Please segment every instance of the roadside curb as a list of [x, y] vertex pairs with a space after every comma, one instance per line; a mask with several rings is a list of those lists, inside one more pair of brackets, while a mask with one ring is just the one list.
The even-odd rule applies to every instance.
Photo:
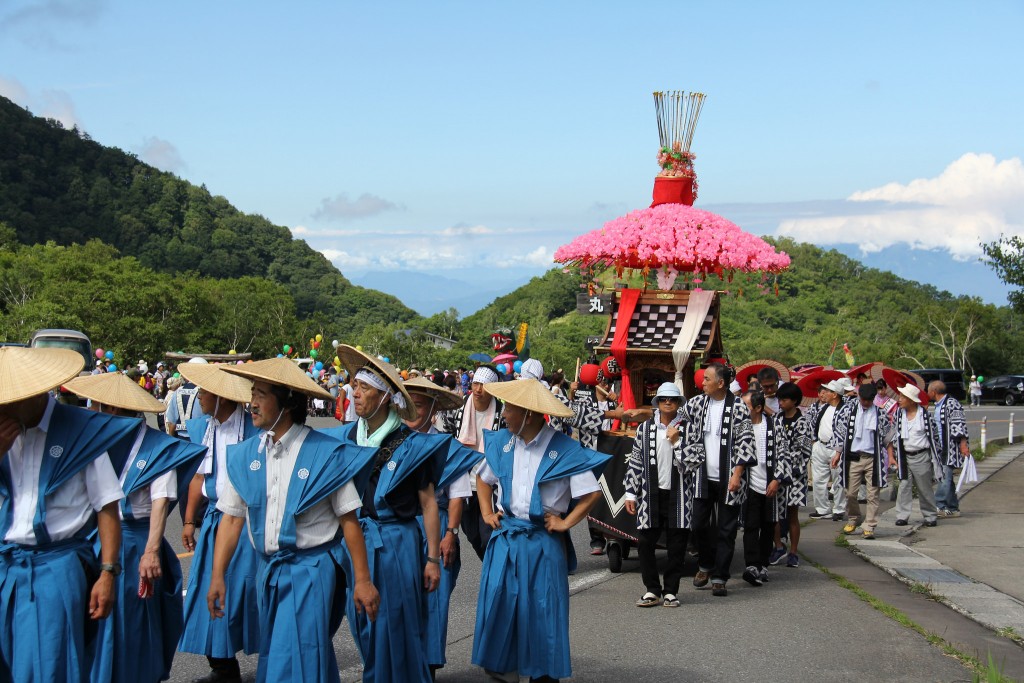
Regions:
[[[953, 610], [994, 631], [999, 631], [1012, 628], [1016, 633], [1024, 635], [1024, 602], [969, 577], [912, 548], [906, 543], [921, 526], [920, 520], [915, 526], [895, 527], [895, 509], [891, 508], [881, 515], [876, 530], [878, 540], [866, 540], [858, 536], [847, 536], [851, 551], [910, 587], [923, 587], [922, 592], [928, 593]], [[1024, 443], [1004, 447], [999, 453], [977, 464], [978, 481], [964, 486], [960, 494], [961, 499], [994, 474], [1024, 453]]]

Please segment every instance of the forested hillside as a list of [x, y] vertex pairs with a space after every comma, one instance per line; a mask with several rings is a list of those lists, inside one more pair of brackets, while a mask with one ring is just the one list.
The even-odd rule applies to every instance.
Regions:
[[[1018, 340], [1024, 328], [1024, 318], [1008, 307], [998, 307], [897, 277], [891, 273], [869, 268], [839, 252], [789, 240], [773, 241], [793, 258], [791, 268], [778, 277], [778, 295], [774, 290], [774, 279], [762, 285], [757, 277], [743, 277], [727, 283], [710, 276], [702, 286], [723, 291], [721, 323], [725, 348], [733, 363], [739, 364], [759, 358], [774, 358], [788, 365], [808, 362], [846, 366], [841, 346], [848, 343], [858, 362], [881, 361], [900, 368], [961, 367], [984, 375], [1024, 371], [1024, 349]], [[587, 336], [604, 333], [607, 316], [579, 316], [575, 311], [575, 296], [583, 282], [576, 272], [566, 274], [556, 268], [459, 322], [449, 325], [452, 335], [461, 341], [451, 356], [452, 362], [464, 362], [466, 354], [486, 349], [489, 334], [497, 327], [513, 327], [523, 321], [531, 324], [531, 353], [550, 367], [574, 368], [577, 356], [585, 355], [584, 342]], [[424, 322], [435, 327], [444, 316], [438, 315]], [[640, 277], [628, 281], [629, 286], [644, 286]], [[599, 283], [610, 287], [614, 283], [605, 275]]]
[[97, 143], [77, 129], [65, 130], [58, 121], [36, 117], [12, 102], [0, 96], [0, 221], [14, 229], [18, 242], [29, 245], [51, 241], [59, 245], [84, 244], [93, 238], [114, 246], [122, 255], [135, 257], [141, 265], [163, 274], [190, 273], [217, 279], [252, 277], [269, 278], [285, 287], [293, 299], [297, 318], [306, 319], [318, 312], [331, 321], [355, 331], [373, 322], [414, 320], [417, 314], [392, 296], [352, 285], [323, 255], [293, 237], [287, 228], [273, 224], [261, 216], [241, 213], [225, 199], [140, 161], [135, 155]]

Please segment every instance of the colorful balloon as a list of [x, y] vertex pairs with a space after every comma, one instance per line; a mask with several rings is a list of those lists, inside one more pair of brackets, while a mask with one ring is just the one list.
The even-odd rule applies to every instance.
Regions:
[[321, 334], [317, 334], [315, 337], [315, 341], [320, 342], [323, 340], [323, 336]]
[[286, 344], [282, 347], [283, 349], [284, 354], [288, 354], [291, 350], [291, 346], [287, 344]]
[[514, 372], [519, 373], [521, 370], [523, 363], [521, 360], [516, 360], [513, 364], [513, 368]]
[[235, 349], [230, 349], [228, 352], [229, 355], [236, 355], [237, 353]]
[[505, 364], [501, 363], [496, 365], [496, 369], [499, 374], [503, 375], [507, 373], [507, 368]]
[[98, 347], [95, 351], [95, 355], [97, 359], [101, 359], [104, 358], [105, 353], [104, 349]]
[[310, 357], [314, 359], [316, 359], [318, 355], [318, 353], [315, 349], [310, 351]]
[[114, 352], [109, 350], [105, 352], [105, 358], [111, 361], [114, 357]]
[[110, 372], [116, 372], [118, 369], [116, 365], [112, 363], [107, 366], [107, 371]]
[[332, 345], [335, 349], [339, 346], [340, 342], [336, 339], [332, 341]]

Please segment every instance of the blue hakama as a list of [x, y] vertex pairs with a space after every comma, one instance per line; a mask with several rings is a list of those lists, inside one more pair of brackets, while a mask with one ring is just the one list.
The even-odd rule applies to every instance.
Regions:
[[124, 572], [115, 580], [116, 603], [110, 616], [100, 622], [91, 677], [92, 682], [145, 683], [169, 679], [177, 642], [183, 630], [182, 574], [179, 560], [167, 540], [162, 541], [160, 553], [162, 577], [153, 582], [153, 595], [145, 600], [138, 596], [139, 579], [139, 562], [145, 550], [149, 533], [149, 518], [122, 520], [122, 540], [120, 560]]
[[[250, 440], [229, 448], [228, 474], [232, 485], [245, 503], [252, 544], [244, 540], [238, 544], [255, 553], [254, 544], [261, 549], [257, 588], [261, 637], [256, 682], [335, 683], [340, 679], [332, 638], [342, 623], [345, 577], [341, 575], [340, 536], [329, 542], [312, 548], [297, 549], [297, 518], [351, 480], [358, 490], [372, 464], [376, 449], [345, 444], [311, 430], [303, 441], [292, 473], [277, 539], [280, 550], [270, 555], [265, 554], [267, 484], [265, 470], [266, 453], [260, 449], [258, 440]], [[229, 578], [224, 581], [230, 595], [232, 587]]]
[[260, 559], [250, 543], [239, 543], [225, 573], [226, 594], [225, 603], [225, 617], [214, 620], [209, 614], [207, 599], [212, 571], [215, 536], [223, 515], [212, 502], [208, 508], [197, 541], [184, 602], [185, 627], [179, 645], [179, 650], [215, 658], [232, 658], [239, 650], [252, 654], [259, 651], [259, 621], [256, 591], [256, 579]]
[[93, 571], [98, 570], [90, 544], [85, 540], [74, 539], [43, 546], [7, 546], [0, 554], [0, 604], [3, 608], [0, 640], [0, 682], [52, 681], [89, 681], [89, 659], [87, 630], [95, 629], [87, 614], [89, 597], [84, 565], [89, 565]]
[[513, 671], [532, 678], [546, 676], [558, 679], [571, 676], [568, 571], [575, 566], [575, 557], [566, 541], [566, 534], [548, 532], [544, 526], [544, 511], [541, 503], [540, 484], [566, 478], [589, 470], [598, 476], [611, 456], [583, 448], [575, 441], [557, 431], [550, 439], [548, 453], [537, 469], [530, 500], [529, 520], [510, 516], [514, 455], [510, 455], [516, 438], [508, 429], [484, 433], [487, 465], [499, 479], [502, 508], [506, 511], [499, 528], [492, 532], [483, 560], [472, 659], [473, 664], [501, 673]]
[[[442, 563], [440, 567], [440, 581], [437, 589], [427, 595], [427, 661], [430, 666], [444, 666], [446, 662], [446, 644], [449, 618], [450, 598], [456, 586], [461, 567], [460, 552], [456, 552], [454, 560], [448, 568]], [[447, 508], [439, 508], [440, 525], [442, 537], [448, 527], [449, 518]], [[424, 542], [424, 553], [427, 546]]]

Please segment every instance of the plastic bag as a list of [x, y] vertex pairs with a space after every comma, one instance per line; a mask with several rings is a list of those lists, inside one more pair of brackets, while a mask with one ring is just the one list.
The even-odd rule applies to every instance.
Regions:
[[959, 493], [963, 485], [968, 482], [977, 482], [978, 478], [976, 466], [973, 456], [968, 455], [963, 465], [962, 469], [956, 488], [957, 493]]

